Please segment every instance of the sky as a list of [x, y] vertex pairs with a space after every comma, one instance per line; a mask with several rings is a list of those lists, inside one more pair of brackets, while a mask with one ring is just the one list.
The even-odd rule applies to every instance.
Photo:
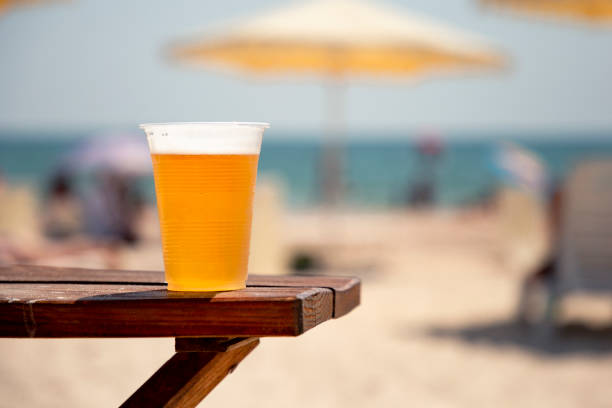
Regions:
[[[220, 22], [287, 5], [283, 0], [225, 0], [220, 2], [200, 0], [72, 0], [48, 5], [18, 8], [0, 17], [0, 129], [27, 129], [60, 130], [102, 128], [136, 128], [137, 123], [171, 121], [266, 121], [272, 124], [271, 133], [321, 132], [325, 124], [326, 83], [316, 78], [266, 79], [187, 68], [169, 62], [162, 57], [163, 48], [171, 41]], [[400, 134], [414, 129], [467, 130], [612, 130], [612, 29], [514, 16], [482, 8], [476, 0], [385, 0], [390, 4], [408, 9], [482, 36], [511, 58], [511, 67], [501, 72], [488, 72], [481, 75], [436, 77], [426, 81], [350, 81], [346, 87], [345, 119], [350, 132], [383, 132]]]

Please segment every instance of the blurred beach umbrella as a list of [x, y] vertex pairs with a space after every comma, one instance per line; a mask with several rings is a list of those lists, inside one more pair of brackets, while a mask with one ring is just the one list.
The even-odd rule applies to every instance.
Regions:
[[525, 12], [545, 16], [566, 18], [594, 23], [612, 22], [612, 0], [481, 0], [481, 3], [487, 6], [497, 6], [520, 12]]
[[537, 155], [526, 148], [514, 143], [506, 141], [498, 145], [495, 151], [491, 162], [493, 171], [502, 183], [531, 193], [531, 195], [542, 197], [548, 192], [549, 182], [546, 168], [542, 160]]
[[200, 36], [175, 43], [171, 50], [171, 56], [192, 66], [234, 68], [246, 72], [274, 75], [285, 74], [314, 74], [330, 80], [327, 111], [328, 133], [322, 159], [323, 195], [326, 203], [337, 203], [341, 197], [341, 161], [344, 103], [342, 90], [346, 78], [356, 76], [401, 77], [423, 77], [427, 75], [452, 73], [478, 68], [498, 68], [504, 65], [504, 58], [481, 40], [402, 9], [356, 0], [317, 0], [294, 4], [273, 11], [219, 26]]
[[21, 6], [26, 6], [33, 5], [41, 3], [49, 3], [53, 2], [54, 3], [60, 1], [69, 1], [67, 0], [0, 0], [0, 15], [4, 14], [9, 10], [14, 7]]
[[149, 151], [145, 140], [140, 135], [126, 134], [108, 134], [91, 137], [76, 146], [64, 159], [62, 163], [62, 168], [75, 171], [86, 172], [106, 170], [128, 175], [145, 175], [153, 172]]

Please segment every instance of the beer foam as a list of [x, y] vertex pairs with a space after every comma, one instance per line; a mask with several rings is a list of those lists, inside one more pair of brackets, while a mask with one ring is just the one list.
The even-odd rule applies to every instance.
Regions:
[[266, 123], [222, 122], [181, 122], [177, 123], [159, 123], [143, 124], [139, 126], [146, 133], [151, 154], [259, 154], [263, 132], [270, 125]]

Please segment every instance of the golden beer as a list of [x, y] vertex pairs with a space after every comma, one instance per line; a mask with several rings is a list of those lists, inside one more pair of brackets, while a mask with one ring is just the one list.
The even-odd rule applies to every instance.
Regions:
[[166, 276], [169, 290], [203, 290], [210, 291], [238, 289], [244, 287], [247, 273], [252, 213], [252, 201], [257, 171], [258, 155], [248, 154], [152, 154]]
[[166, 278], [169, 290], [182, 291], [220, 291], [244, 288], [247, 279], [253, 199], [261, 139], [266, 124], [226, 123], [171, 123], [142, 125], [148, 138], [153, 166]]

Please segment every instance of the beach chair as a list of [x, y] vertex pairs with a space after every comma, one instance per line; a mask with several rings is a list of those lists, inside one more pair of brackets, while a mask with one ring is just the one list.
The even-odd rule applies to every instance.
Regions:
[[564, 296], [574, 292], [581, 292], [611, 294], [612, 290], [612, 160], [592, 160], [581, 164], [573, 171], [566, 182], [563, 196], [562, 215], [556, 253], [553, 261], [548, 267], [552, 269], [550, 274], [540, 274], [526, 281], [521, 294], [519, 305], [518, 316], [521, 321], [527, 321], [529, 316], [534, 316], [533, 306], [539, 303], [530, 301], [538, 290], [545, 295], [535, 321], [538, 332], [549, 333], [554, 326], [557, 307]]

